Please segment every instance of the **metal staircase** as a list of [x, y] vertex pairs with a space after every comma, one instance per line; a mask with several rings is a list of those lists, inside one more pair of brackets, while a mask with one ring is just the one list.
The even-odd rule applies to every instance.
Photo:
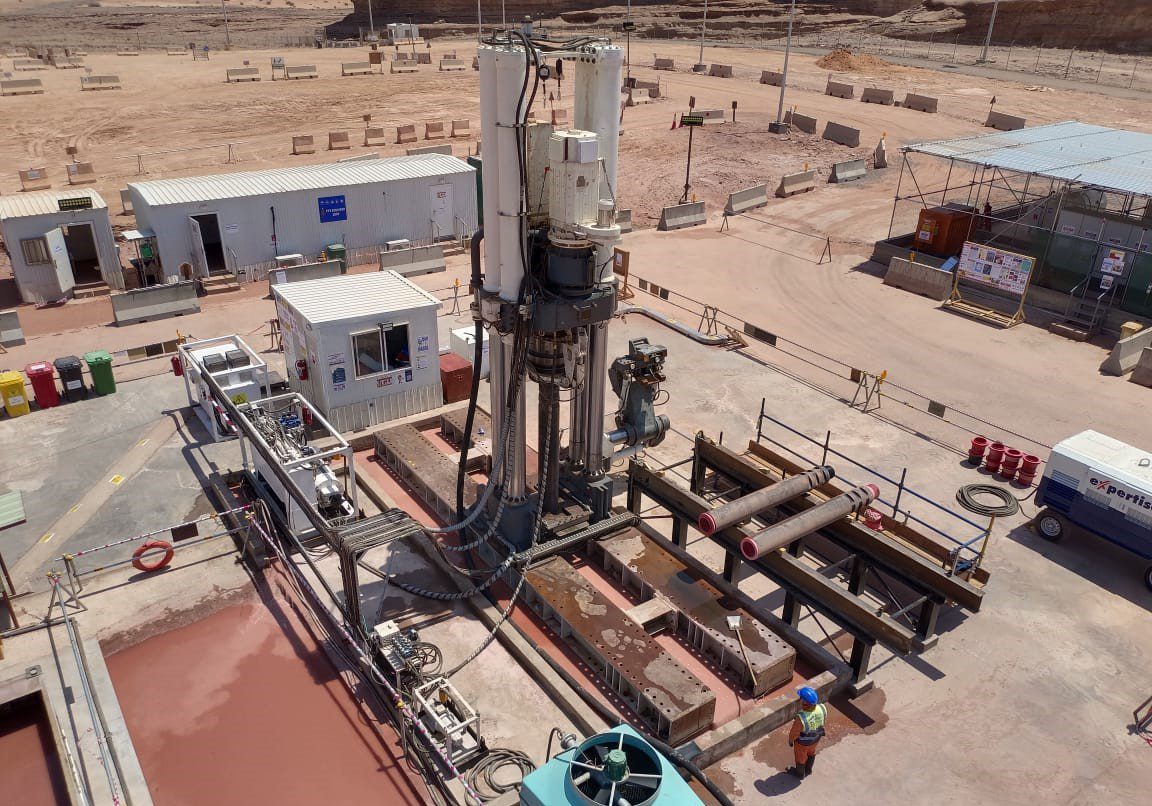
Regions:
[[[1098, 332], [1106, 317], [1119, 284], [1114, 282], [1106, 289], [1099, 289], [1099, 283], [1093, 281], [1098, 279], [1100, 275], [1093, 274], [1083, 280], [1070, 292], [1064, 318], [1050, 327], [1049, 331], [1077, 341], [1086, 341]], [[1091, 293], [1094, 286], [1099, 293]]]

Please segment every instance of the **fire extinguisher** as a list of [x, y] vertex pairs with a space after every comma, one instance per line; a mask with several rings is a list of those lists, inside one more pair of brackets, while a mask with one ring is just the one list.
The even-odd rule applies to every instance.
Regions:
[[298, 380], [303, 381], [308, 380], [309, 375], [307, 361], [302, 359], [296, 361], [295, 366]]
[[173, 354], [170, 358], [172, 373], [177, 377], [183, 376], [184, 372], [181, 360], [178, 354]]

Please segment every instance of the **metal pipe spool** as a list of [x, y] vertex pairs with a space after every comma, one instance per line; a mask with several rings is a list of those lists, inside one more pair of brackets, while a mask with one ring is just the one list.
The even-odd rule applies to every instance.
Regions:
[[826, 465], [813, 468], [805, 472], [788, 478], [745, 496], [701, 514], [698, 520], [698, 526], [705, 535], [712, 536], [715, 532], [746, 521], [770, 509], [815, 489], [835, 477], [835, 471], [833, 467]]
[[845, 493], [773, 525], [755, 535], [744, 538], [740, 544], [741, 553], [748, 560], [757, 560], [769, 552], [803, 538], [869, 504], [879, 496], [879, 489], [874, 485], [868, 484]]

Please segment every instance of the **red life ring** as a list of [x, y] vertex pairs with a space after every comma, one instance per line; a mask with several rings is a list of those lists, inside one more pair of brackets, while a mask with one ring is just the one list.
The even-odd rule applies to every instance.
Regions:
[[[135, 550], [133, 554], [132, 565], [138, 570], [144, 572], [156, 571], [165, 567], [170, 563], [174, 555], [174, 550], [170, 543], [159, 540], [152, 540], [144, 543]], [[159, 549], [165, 552], [158, 560], [145, 562], [143, 557], [147, 552]]]

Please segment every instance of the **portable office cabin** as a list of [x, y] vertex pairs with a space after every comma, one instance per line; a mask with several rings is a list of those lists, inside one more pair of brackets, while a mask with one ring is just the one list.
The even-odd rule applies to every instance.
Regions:
[[311, 262], [333, 243], [345, 246], [352, 261], [374, 256], [389, 241], [405, 239], [417, 244], [469, 235], [477, 227], [474, 169], [461, 160], [446, 155], [434, 154], [314, 165], [212, 176], [177, 178], [128, 184], [139, 229], [154, 231], [163, 272], [168, 277], [179, 276], [181, 263], [192, 265], [196, 277], [232, 273], [247, 279], [262, 279], [275, 264], [276, 256], [299, 254]]
[[437, 316], [441, 301], [397, 273], [389, 271], [318, 279], [272, 287], [283, 336], [285, 362], [290, 388], [312, 402], [339, 431], [348, 432], [441, 406], [443, 399], [439, 367]]
[[122, 290], [124, 286], [123, 274], [106, 204], [99, 194], [89, 189], [18, 194], [0, 197], [0, 233], [9, 254], [17, 286], [24, 302], [35, 303], [73, 296], [76, 287], [107, 285], [110, 289]]

